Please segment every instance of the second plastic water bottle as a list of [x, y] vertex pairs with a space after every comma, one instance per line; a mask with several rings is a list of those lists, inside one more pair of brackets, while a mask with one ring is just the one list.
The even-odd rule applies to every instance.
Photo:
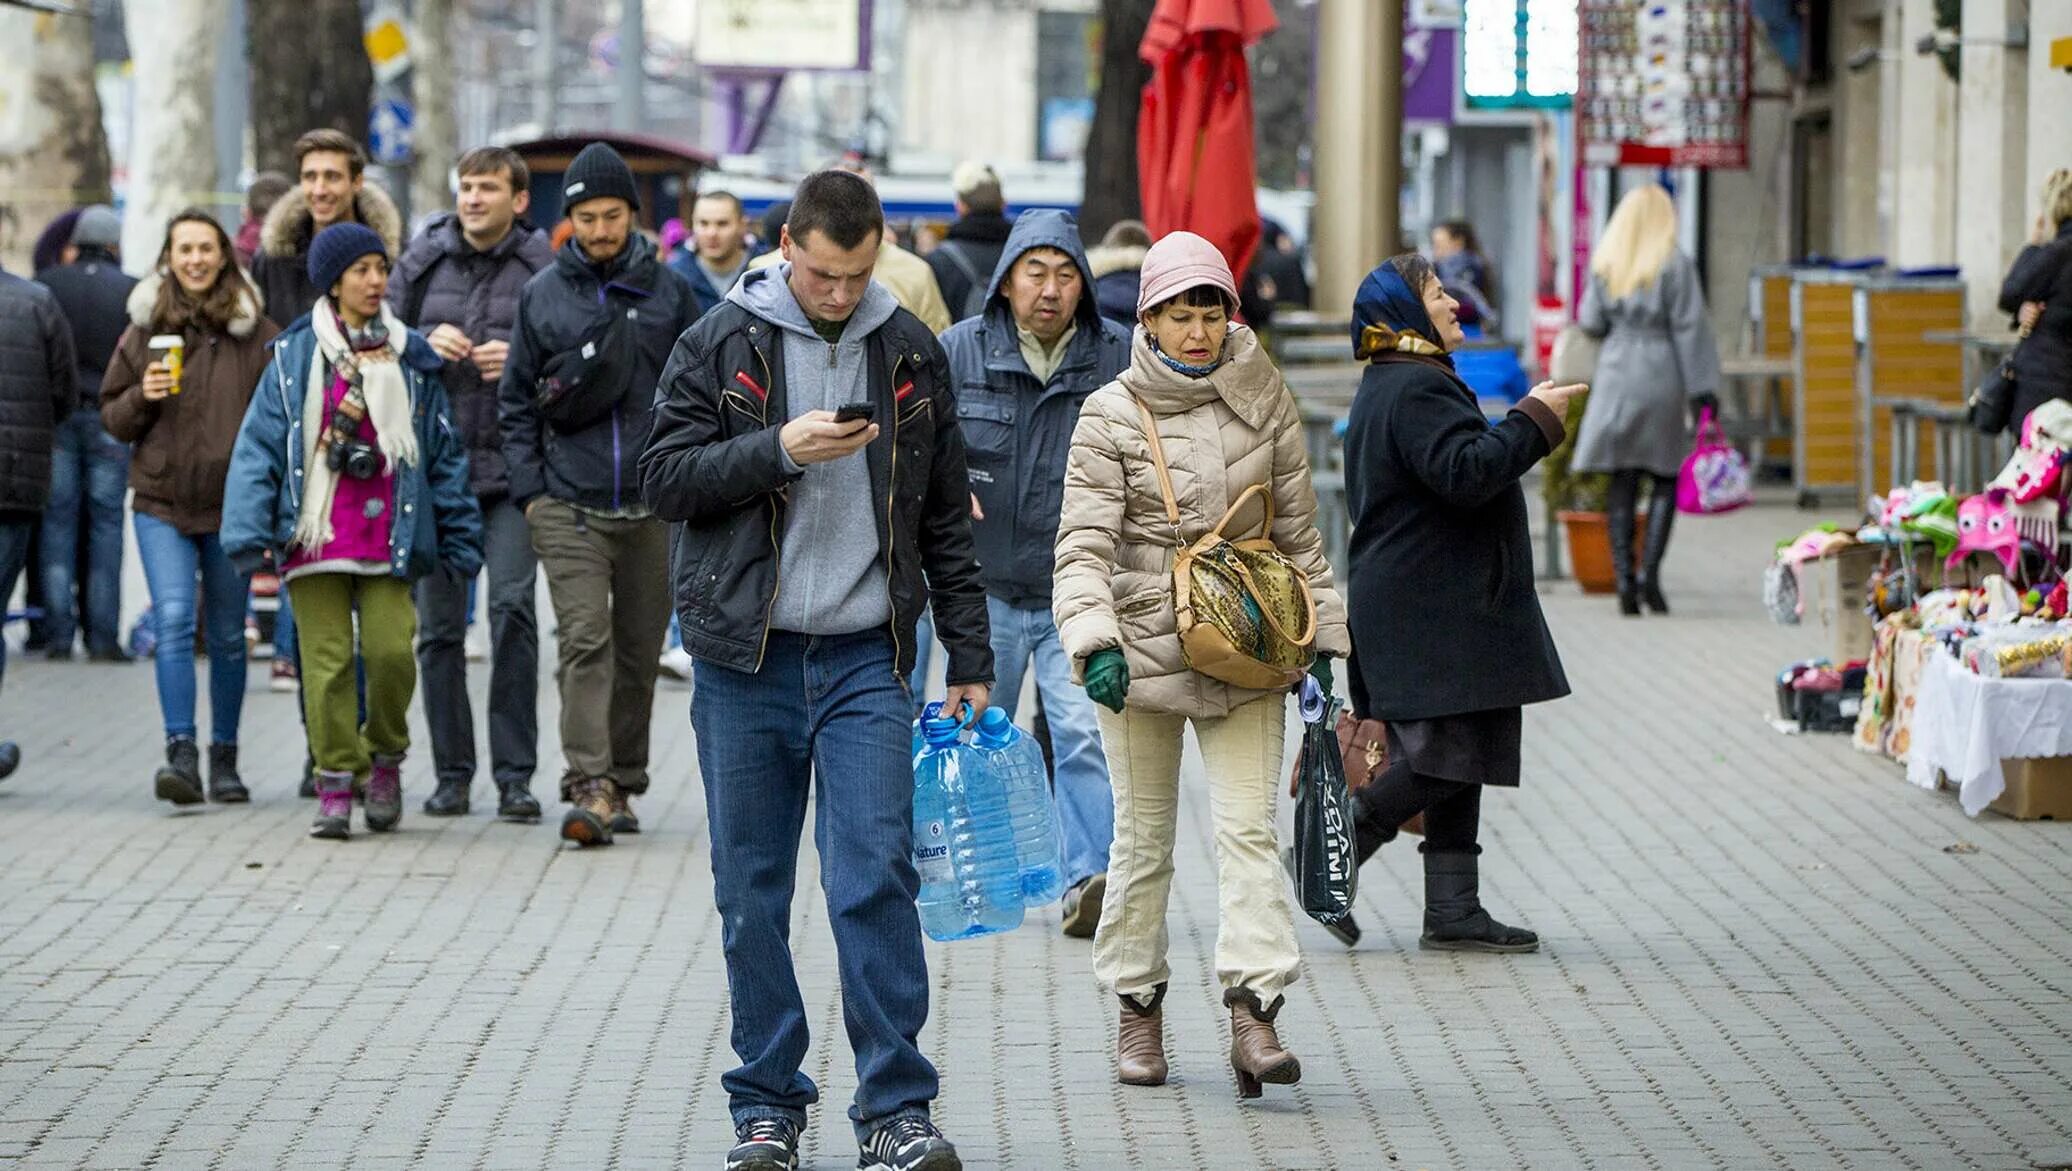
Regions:
[[960, 740], [961, 725], [931, 710], [922, 722], [923, 745], [916, 758], [913, 811], [914, 861], [922, 882], [918, 902], [924, 932], [936, 940], [947, 941], [1012, 930], [1023, 921], [1018, 868], [1003, 788], [988, 772], [977, 752]]
[[988, 773], [1000, 781], [1005, 791], [1014, 835], [1022, 898], [1027, 905], [1042, 905], [1061, 897], [1065, 886], [1057, 818], [1041, 750], [1034, 740], [1015, 726], [1002, 708], [989, 708], [981, 719], [975, 737], [975, 747], [986, 764]]

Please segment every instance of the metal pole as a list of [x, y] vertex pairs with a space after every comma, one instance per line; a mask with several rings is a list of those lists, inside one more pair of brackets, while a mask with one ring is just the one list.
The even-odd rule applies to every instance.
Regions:
[[644, 89], [645, 26], [644, 13], [644, 0], [621, 0], [621, 20], [619, 28], [619, 60], [617, 70], [617, 92], [612, 115], [613, 129], [635, 133], [645, 126]]
[[535, 117], [541, 136], [549, 136], [555, 131], [558, 118], [558, 52], [560, 32], [560, 0], [534, 0], [536, 41], [534, 45], [535, 103]]

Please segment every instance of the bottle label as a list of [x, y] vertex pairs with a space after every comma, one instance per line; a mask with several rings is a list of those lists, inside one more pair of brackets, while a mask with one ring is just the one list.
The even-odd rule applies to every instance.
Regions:
[[923, 886], [953, 881], [945, 823], [939, 819], [932, 819], [919, 827], [914, 854], [915, 865]]

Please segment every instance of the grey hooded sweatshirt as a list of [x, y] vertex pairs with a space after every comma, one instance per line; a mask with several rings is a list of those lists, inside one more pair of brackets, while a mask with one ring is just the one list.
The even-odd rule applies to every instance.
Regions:
[[[867, 459], [860, 451], [848, 457], [807, 466], [791, 488], [787, 524], [781, 543], [782, 572], [770, 619], [772, 629], [812, 635], [848, 635], [890, 624], [892, 612]], [[745, 274], [726, 297], [782, 332], [783, 370], [790, 418], [868, 399], [866, 340], [893, 317], [899, 304], [885, 288], [873, 281], [834, 346], [823, 341], [789, 287], [790, 264], [783, 262]], [[788, 470], [802, 470], [785, 455]]]

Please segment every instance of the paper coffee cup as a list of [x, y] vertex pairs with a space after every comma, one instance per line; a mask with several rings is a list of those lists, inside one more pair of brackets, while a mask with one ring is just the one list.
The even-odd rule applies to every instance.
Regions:
[[176, 395], [180, 393], [184, 350], [184, 339], [182, 335], [165, 334], [152, 336], [147, 345], [157, 361], [163, 362], [167, 366], [172, 382], [169, 394]]

